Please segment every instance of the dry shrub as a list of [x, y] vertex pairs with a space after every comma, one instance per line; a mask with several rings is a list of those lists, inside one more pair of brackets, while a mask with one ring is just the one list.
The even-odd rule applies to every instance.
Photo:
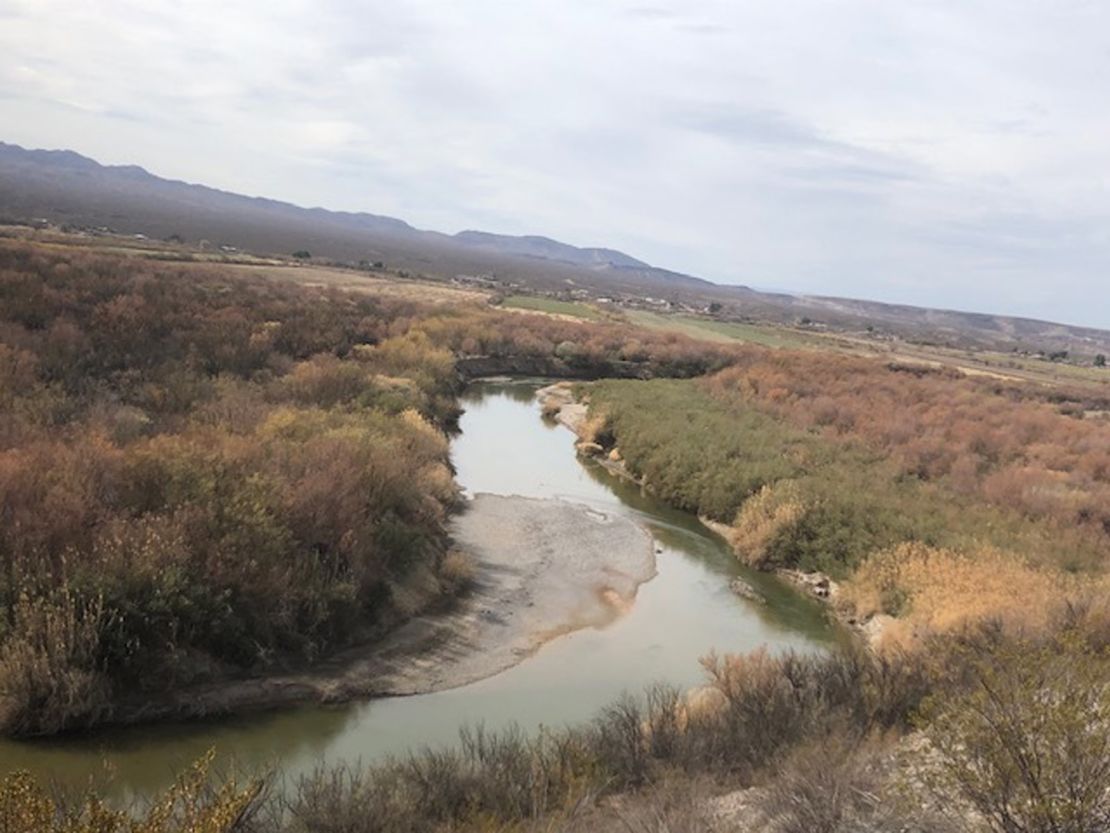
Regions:
[[577, 432], [582, 442], [605, 444], [600, 441], [605, 438], [608, 431], [608, 416], [604, 412], [591, 409], [590, 413], [580, 425]]
[[955, 828], [916, 802], [910, 803], [901, 795], [890, 743], [879, 738], [861, 739], [853, 735], [835, 734], [797, 747], [774, 772], [759, 804], [769, 829], [775, 833], [907, 833], [955, 833]]
[[798, 484], [792, 480], [783, 480], [772, 484], [765, 485], [742, 505], [728, 535], [729, 542], [735, 551], [752, 566], [763, 566], [767, 556], [767, 546], [783, 529], [796, 522], [806, 511]]
[[477, 566], [472, 556], [462, 551], [455, 549], [450, 549], [444, 557], [440, 566], [440, 577], [449, 590], [457, 590], [467, 586], [473, 581], [477, 573]]
[[993, 503], [1011, 506], [1030, 516], [1045, 516], [1054, 515], [1066, 518], [1077, 518], [1088, 497], [1086, 490], [1073, 482], [1064, 471], [1048, 470], [1026, 465], [1018, 465], [1000, 469], [983, 479], [982, 494]]
[[372, 387], [370, 373], [356, 362], [342, 361], [330, 354], [320, 354], [307, 361], [297, 363], [282, 380], [283, 393], [299, 403], [324, 407], [331, 407], [341, 403], [352, 401]]
[[402, 412], [401, 416], [402, 420], [420, 440], [427, 454], [446, 454], [448, 447], [448, 442], [444, 434], [432, 424], [428, 419], [415, 409], [409, 408]]
[[1045, 630], [1078, 591], [1079, 581], [1055, 572], [1028, 567], [1013, 555], [985, 546], [965, 553], [911, 542], [872, 555], [842, 588], [842, 599], [861, 619], [880, 613], [901, 616], [901, 621], [887, 628], [883, 641], [906, 643], [926, 634], [951, 632], [978, 621], [996, 620], [1008, 631], [1016, 632]]
[[765, 795], [763, 810], [777, 833], [836, 833], [854, 828], [861, 817], [869, 816], [879, 803], [877, 794], [880, 784], [878, 761], [859, 746], [855, 739], [832, 737], [804, 745], [793, 753], [775, 775]]
[[711, 783], [688, 779], [676, 774], [660, 783], [639, 791], [589, 805], [579, 805], [536, 824], [522, 829], [528, 833], [718, 833], [735, 829], [714, 808], [714, 789]]
[[526, 821], [556, 817], [589, 800], [600, 788], [585, 736], [573, 733], [528, 738], [517, 728], [494, 734], [479, 728], [461, 730], [458, 749], [425, 748], [408, 756], [364, 770], [343, 765], [323, 768], [300, 780], [284, 804], [286, 824], [280, 828], [285, 833], [411, 833], [428, 830], [509, 830]]
[[435, 498], [441, 508], [451, 506], [459, 497], [459, 488], [449, 467], [442, 462], [437, 461], [429, 464], [420, 469], [416, 474], [416, 481], [424, 492]]
[[1079, 633], [1067, 632], [1045, 641], [1015, 640], [991, 647], [969, 643], [960, 663], [966, 685], [941, 689], [926, 705], [923, 716], [934, 753], [926, 780], [940, 796], [959, 796], [976, 808], [986, 828], [995, 833], [1093, 833], [1110, 829], [1110, 663], [1105, 653], [1092, 650]]
[[894, 461], [905, 474], [926, 480], [941, 480], [955, 490], [1030, 515], [1083, 526], [1106, 545], [1105, 533], [1110, 530], [1110, 423], [1073, 417], [1074, 407], [1063, 408], [1053, 399], [1084, 398], [1082, 393], [965, 376], [951, 369], [930, 370], [829, 353], [747, 348], [735, 352], [733, 365], [700, 383], [717, 399], [730, 406], [751, 405], [797, 426], [818, 429], [824, 437], [866, 445]]
[[22, 592], [10, 611], [11, 621], [0, 647], [0, 729], [9, 734], [32, 734], [53, 733], [73, 725], [92, 722], [107, 710], [110, 690], [107, 679], [96, 665], [105, 614], [100, 600], [82, 604], [67, 587], [46, 596], [35, 596]]
[[257, 807], [262, 785], [258, 781], [241, 788], [231, 779], [218, 786], [210, 785], [209, 773], [212, 757], [211, 753], [183, 773], [173, 785], [143, 812], [134, 814], [109, 807], [92, 793], [72, 807], [56, 800], [26, 772], [9, 773], [0, 783], [0, 829], [8, 833], [235, 833], [246, 830]]
[[903, 726], [929, 689], [928, 670], [900, 655], [876, 656], [857, 650], [842, 650], [823, 657], [790, 653], [776, 656], [761, 650], [742, 656], [709, 656], [702, 661], [721, 702], [703, 713], [690, 712], [685, 731], [687, 767], [751, 773], [776, 759], [794, 744], [848, 728], [857, 734]]
[[433, 343], [425, 332], [414, 330], [403, 335], [384, 340], [372, 350], [364, 352], [361, 357], [372, 367], [380, 373], [391, 376], [413, 378], [421, 387], [452, 378], [455, 372], [454, 357], [451, 352]]

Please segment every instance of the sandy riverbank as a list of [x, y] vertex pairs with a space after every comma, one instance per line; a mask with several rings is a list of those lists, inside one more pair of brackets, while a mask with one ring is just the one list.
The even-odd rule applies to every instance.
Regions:
[[375, 642], [349, 649], [298, 673], [270, 675], [190, 687], [153, 702], [122, 705], [111, 722], [132, 722], [246, 712], [305, 702], [339, 702], [358, 698], [426, 693], [461, 686], [493, 675], [514, 666], [552, 638], [580, 628], [604, 625], [632, 605], [639, 585], [655, 576], [654, 548], [649, 533], [629, 519], [563, 501], [480, 494], [451, 523], [456, 544], [476, 560], [474, 584], [449, 610], [416, 616]]
[[638, 586], [655, 575], [655, 555], [650, 534], [629, 519], [563, 501], [479, 494], [453, 524], [453, 535], [460, 548], [479, 556], [477, 582], [462, 606], [434, 623], [443, 635], [414, 657], [410, 649], [416, 622], [402, 627], [388, 640], [379, 662], [388, 659], [394, 642], [400, 649], [400, 661], [378, 671], [379, 693], [404, 694], [451, 688], [491, 676], [519, 662], [551, 638], [580, 628], [603, 625], [617, 617], [633, 603]]

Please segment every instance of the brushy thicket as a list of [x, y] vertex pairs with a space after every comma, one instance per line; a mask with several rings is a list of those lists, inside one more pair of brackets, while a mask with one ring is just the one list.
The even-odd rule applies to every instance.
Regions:
[[927, 481], [907, 474], [885, 454], [859, 443], [835, 442], [819, 432], [795, 424], [752, 403], [731, 399], [722, 401], [708, 389], [710, 382], [677, 380], [596, 382], [587, 389], [592, 412], [603, 417], [597, 438], [603, 446], [617, 446], [628, 468], [667, 502], [733, 526], [730, 536], [740, 555], [754, 565], [822, 570], [840, 578], [850, 574], [868, 555], [906, 541], [961, 549], [988, 543], [1032, 559], [1064, 566], [1097, 566], [1104, 560], [1110, 538], [1100, 529], [1077, 527], [961, 495], [944, 481]]
[[468, 576], [459, 555], [446, 558], [445, 518], [457, 497], [444, 432], [456, 419], [460, 357], [518, 358], [567, 372], [689, 376], [725, 366], [730, 354], [671, 334], [640, 338], [629, 328], [498, 312], [476, 304], [448, 310], [384, 296], [292, 285], [215, 267], [204, 269], [8, 242], [0, 244], [0, 732], [48, 733], [105, 719], [119, 691], [137, 698], [237, 671], [308, 659], [387, 627]]
[[[824, 655], [756, 654], [706, 658], [708, 685], [691, 695], [658, 685], [638, 699], [623, 697], [584, 726], [539, 732], [463, 730], [456, 748], [426, 749], [365, 769], [347, 765], [323, 768], [280, 791], [207, 780], [203, 762], [165, 795], [133, 810], [137, 826], [127, 827], [92, 794], [54, 802], [26, 774], [10, 774], [0, 787], [0, 829], [18, 831], [204, 833], [421, 833], [425, 831], [676, 831], [756, 829], [785, 833], [956, 833], [1092, 833], [1110, 823], [1110, 668], [1105, 650], [1110, 630], [1079, 615], [1034, 639], [1011, 637], [993, 624], [932, 638], [919, 653], [879, 655], [845, 647]], [[744, 814], [721, 824], [712, 796], [750, 787]], [[914, 725], [924, 729], [909, 749], [900, 741]]]
[[727, 369], [706, 379], [702, 385], [715, 399], [732, 408], [754, 407], [799, 427], [816, 430], [824, 437], [860, 444], [891, 459], [901, 475], [941, 484], [962, 496], [1110, 537], [1110, 421], [1084, 418], [1082, 408], [1051, 403], [1052, 392], [983, 377], [965, 377], [955, 371], [888, 365], [871, 360], [828, 354], [746, 351]]
[[131, 261], [7, 246], [0, 249], [0, 728], [11, 733], [49, 732], [103, 718], [117, 691], [153, 691], [284, 658], [310, 658], [351, 638], [362, 627], [383, 626], [401, 615], [394, 589], [417, 579], [432, 587], [445, 544], [444, 517], [456, 497], [441, 426], [454, 413], [454, 356], [405, 325], [418, 309], [374, 298], [318, 292], [212, 274], [184, 274]]
[[976, 620], [995, 619], [1017, 632], [1040, 629], [1067, 607], [1106, 598], [1110, 547], [1110, 423], [1062, 412], [1040, 392], [1009, 388], [945, 372], [911, 372], [858, 358], [752, 350], [739, 351], [732, 367], [698, 380], [603, 381], [586, 388], [598, 443], [617, 448], [628, 469], [668, 502], [729, 525], [726, 535], [739, 556], [756, 567], [819, 570], [845, 581], [838, 602], [848, 616], [864, 620], [880, 612], [901, 618], [883, 629], [882, 643], [903, 646], [927, 633], [956, 629]]

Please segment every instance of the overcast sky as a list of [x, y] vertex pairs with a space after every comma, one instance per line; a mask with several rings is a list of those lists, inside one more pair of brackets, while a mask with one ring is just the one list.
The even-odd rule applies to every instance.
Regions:
[[560, 0], [478, 0], [430, 2], [330, 0], [137, 0], [0, 0], [0, 139], [30, 147], [71, 148], [106, 163], [136, 163], [160, 175], [312, 205], [393, 215], [425, 228], [543, 234], [577, 244], [613, 246], [650, 262], [723, 282], [963, 309], [1003, 312], [1110, 327], [1110, 2], [983, 0], [924, 2]]

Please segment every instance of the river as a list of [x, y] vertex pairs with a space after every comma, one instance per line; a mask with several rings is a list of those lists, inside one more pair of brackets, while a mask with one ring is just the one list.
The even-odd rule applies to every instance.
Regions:
[[[214, 747], [221, 756], [242, 768], [275, 767], [291, 778], [325, 763], [373, 761], [425, 745], [452, 743], [460, 725], [484, 723], [488, 729], [518, 724], [526, 729], [585, 721], [626, 690], [636, 694], [657, 680], [690, 687], [704, 681], [697, 659], [710, 651], [745, 652], [757, 648], [815, 650], [840, 637], [820, 606], [773, 577], [744, 569], [721, 541], [689, 514], [672, 509], [575, 454], [573, 434], [543, 418], [534, 397], [535, 383], [508, 382], [474, 384], [463, 397], [465, 411], [451, 449], [458, 480], [466, 491], [563, 499], [629, 515], [648, 527], [656, 542], [658, 576], [640, 587], [633, 609], [603, 628], [588, 628], [557, 638], [513, 668], [477, 683], [436, 693], [333, 706], [311, 706], [237, 718], [112, 729], [48, 740], [0, 741], [0, 770], [27, 769], [40, 776], [71, 785], [110, 776], [110, 792], [125, 795], [145, 794], [167, 785], [174, 772]], [[727, 586], [733, 576], [742, 576], [765, 596], [766, 605], [739, 598]]]

